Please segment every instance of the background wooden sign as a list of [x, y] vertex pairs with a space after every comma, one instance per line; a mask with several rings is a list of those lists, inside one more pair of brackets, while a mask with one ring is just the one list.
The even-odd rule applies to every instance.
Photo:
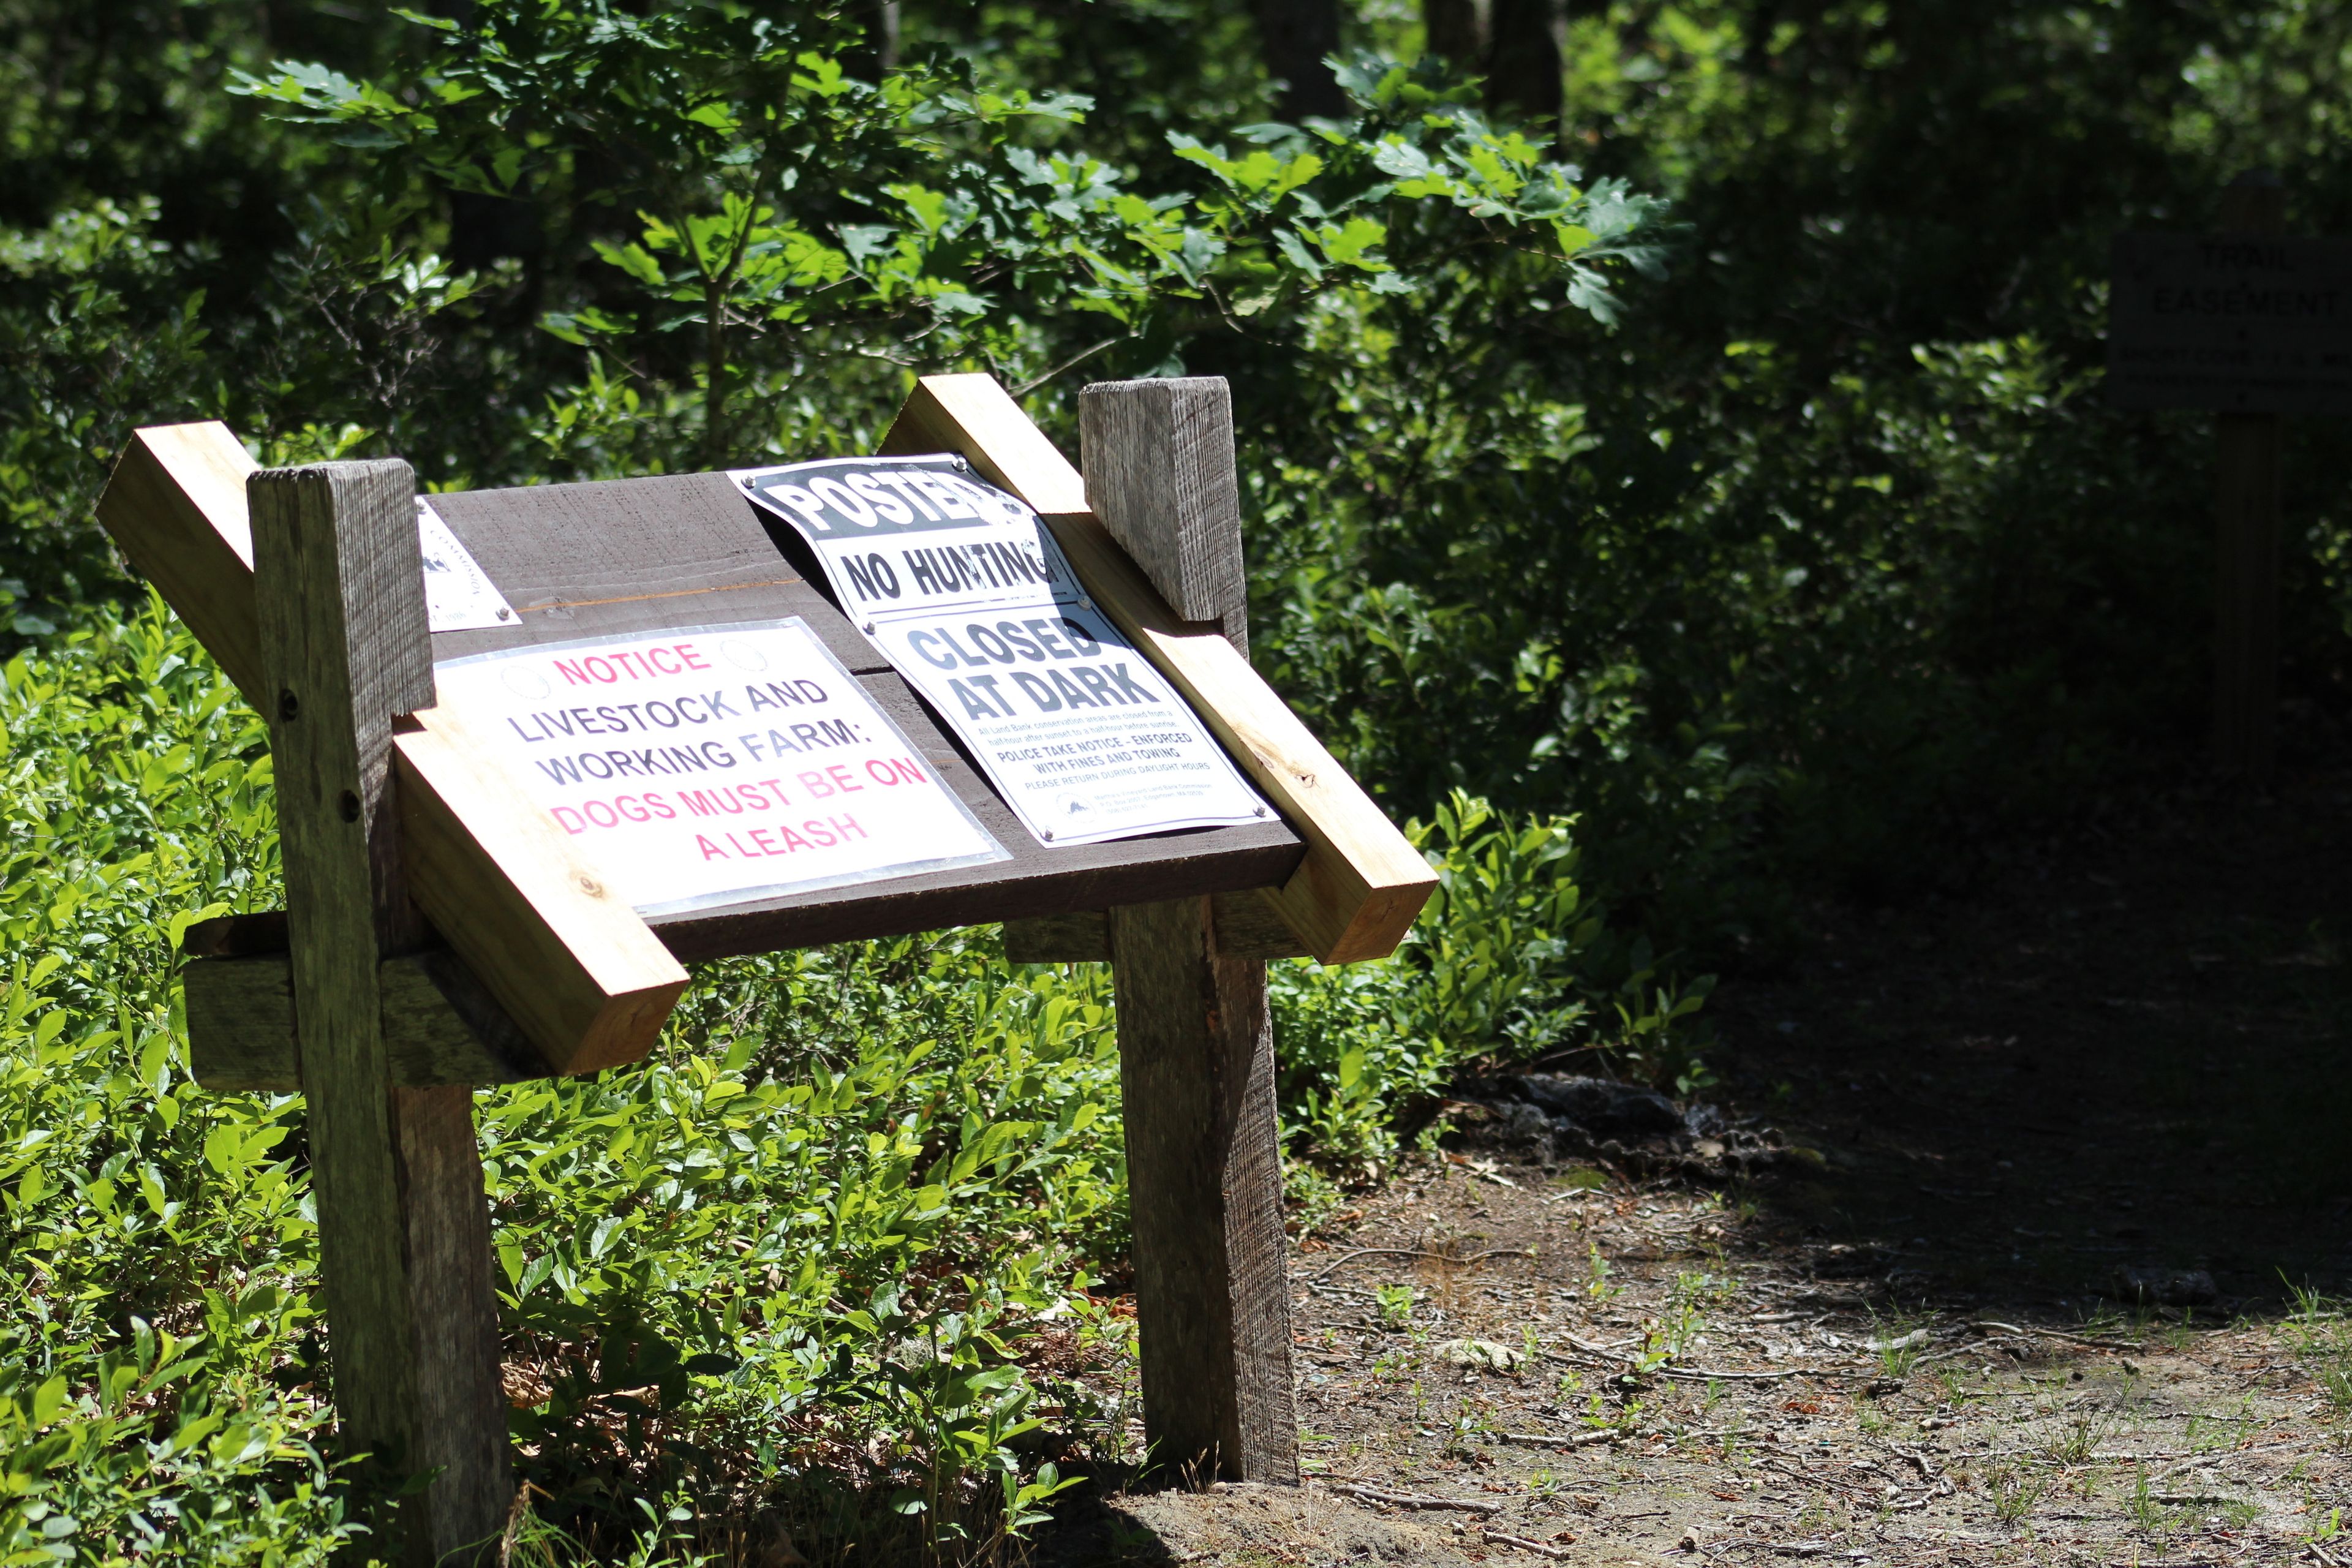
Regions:
[[[100, 502], [100, 520], [270, 721], [289, 909], [193, 927], [183, 976], [196, 1076], [207, 1085], [305, 1092], [337, 1413], [345, 1440], [435, 1479], [404, 1506], [404, 1552], [426, 1563], [494, 1541], [511, 1498], [486, 1207], [467, 1094], [471, 1086], [621, 1065], [645, 1054], [688, 981], [681, 962], [1001, 920], [1016, 960], [1110, 960], [1118, 1004], [1147, 1435], [1157, 1457], [1202, 1478], [1295, 1480], [1287, 1296], [1265, 959], [1298, 953], [1338, 963], [1391, 952], [1434, 886], [1429, 867], [1246, 662], [1229, 402], [1219, 381], [1109, 384], [1085, 392], [1087, 475], [1083, 479], [988, 376], [923, 380], [884, 443], [886, 454], [952, 453], [1044, 518], [1092, 602], [1203, 721], [1277, 818], [1104, 843], [1046, 846], [1024, 830], [896, 671], [801, 572], [741, 490], [719, 473], [433, 496], [432, 510], [512, 614], [469, 630], [430, 631], [412, 476], [398, 459], [261, 472], [217, 424], [139, 431]], [[505, 650], [797, 621], [1005, 854], [974, 862], [641, 915], [524, 792], [462, 715], [439, 707], [436, 665]]]
[[2352, 241], [2237, 232], [2200, 236], [2142, 234], [2121, 236], [2114, 243], [2106, 383], [2111, 400], [2125, 408], [2185, 407], [2232, 412], [2282, 414], [2352, 414]]
[[2216, 411], [2217, 468], [2212, 717], [2213, 755], [2221, 772], [2250, 784], [2265, 784], [2275, 770], [2282, 416], [2352, 414], [2352, 241], [2284, 237], [2284, 189], [2276, 174], [2258, 169], [2238, 176], [2222, 194], [2221, 231], [2204, 236], [2130, 235], [2114, 242], [2106, 384], [2109, 399], [2126, 409], [2192, 408]]

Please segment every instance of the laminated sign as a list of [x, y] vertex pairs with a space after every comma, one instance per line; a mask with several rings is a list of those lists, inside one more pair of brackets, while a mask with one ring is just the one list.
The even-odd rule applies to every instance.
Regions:
[[1045, 844], [1084, 844], [1175, 829], [1248, 823], [1272, 816], [1195, 714], [1090, 601], [1043, 521], [1022, 501], [972, 477], [961, 458], [832, 460], [730, 475], [811, 546], [845, 612], [956, 731], [1022, 823]]
[[425, 497], [419, 496], [415, 500], [430, 630], [436, 633], [516, 625], [518, 621], [509, 605]]
[[436, 663], [439, 703], [572, 838], [580, 851], [641, 914], [665, 913], [1009, 858], [892, 721], [799, 618], [518, 648]]

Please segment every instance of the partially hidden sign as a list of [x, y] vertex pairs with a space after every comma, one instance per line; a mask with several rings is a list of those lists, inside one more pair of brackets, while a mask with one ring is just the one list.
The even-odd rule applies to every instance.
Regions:
[[955, 731], [1020, 820], [1045, 844], [1085, 844], [1176, 829], [1266, 820], [1272, 810], [1240, 774], [1197, 716], [1092, 603], [1044, 523], [1024, 503], [973, 477], [958, 458], [835, 460], [733, 473], [730, 477], [809, 543], [845, 613]]
[[2246, 235], [2193, 236], [2140, 234], [2118, 237], [2114, 247], [2106, 385], [2112, 402], [2124, 408], [2189, 407], [2228, 412], [2301, 414], [2352, 414], [2352, 240]]
[[798, 617], [780, 621], [525, 647], [436, 663], [439, 708], [455, 716], [640, 914], [667, 913], [1009, 858], [898, 729]]

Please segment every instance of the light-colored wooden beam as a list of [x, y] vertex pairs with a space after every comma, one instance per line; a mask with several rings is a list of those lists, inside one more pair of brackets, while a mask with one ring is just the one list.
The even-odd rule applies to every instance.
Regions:
[[453, 713], [436, 709], [410, 716], [414, 727], [394, 735], [402, 826], [413, 896], [446, 942], [464, 956], [486, 987], [560, 1073], [575, 1074], [637, 1061], [648, 1051], [688, 982], [686, 972], [643, 921], [569, 846], [558, 826], [534, 807]]
[[921, 377], [881, 442], [883, 455], [916, 455], [958, 451], [972, 461], [987, 479], [1019, 496], [1044, 517], [1087, 513], [1084, 479], [990, 374], [964, 374]]
[[1327, 964], [1384, 957], [1394, 951], [1435, 886], [1434, 873], [1394, 826], [1216, 627], [1181, 620], [1086, 506], [1084, 480], [992, 376], [963, 374], [923, 378], [882, 444], [884, 453], [960, 452], [982, 475], [1026, 501], [1046, 520], [1093, 599], [1198, 710], [1244, 772], [1309, 845], [1306, 857], [1286, 885], [1265, 894], [1309, 953]]
[[136, 429], [120, 458], [97, 506], [99, 520], [135, 569], [152, 584], [257, 711], [268, 712], [253, 586], [253, 552], [245, 480], [258, 466], [226, 426], [216, 421]]
[[[394, 740], [401, 784], [402, 846], [415, 896], [448, 942], [524, 1030], [552, 1072], [582, 1072], [642, 1058], [688, 981], [684, 970], [632, 908], [603, 892], [600, 874], [572, 851], [557, 829], [520, 806], [520, 790], [500, 782], [499, 765], [470, 749], [438, 709], [428, 709]], [[217, 423], [142, 428], [126, 447], [98, 508], [101, 522], [259, 710], [271, 715], [278, 700], [263, 675], [245, 479], [256, 466], [226, 427]]]

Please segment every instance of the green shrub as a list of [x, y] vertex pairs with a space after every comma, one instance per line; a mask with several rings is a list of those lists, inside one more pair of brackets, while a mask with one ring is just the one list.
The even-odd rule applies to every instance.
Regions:
[[1440, 876], [1428, 909], [1391, 960], [1326, 969], [1301, 961], [1277, 967], [1271, 979], [1280, 1078], [1295, 1141], [1320, 1163], [1357, 1178], [1375, 1178], [1395, 1149], [1400, 1130], [1424, 1121], [1448, 1082], [1467, 1071], [1547, 1059], [1630, 1075], [1685, 1093], [1707, 1079], [1698, 1012], [1714, 980], [1664, 977], [1645, 939], [1618, 937], [1573, 878], [1579, 858], [1570, 818], [1517, 819], [1456, 790], [1427, 823], [1413, 821], [1405, 830]]
[[[635, 1499], [765, 1497], [813, 1466], [898, 1508], [909, 1533], [950, 1544], [1013, 1528], [1060, 1483], [1030, 1458], [1041, 1402], [1082, 1434], [1102, 1429], [1091, 1392], [1024, 1365], [1040, 1334], [1067, 1342], [1057, 1367], [1103, 1359], [1083, 1346], [1121, 1331], [1087, 1296], [1089, 1259], [1123, 1258], [1125, 1227], [1114, 1050], [1103, 974], [1094, 969], [1007, 971], [987, 930], [706, 965], [656, 1057], [636, 1069], [485, 1092], [478, 1100], [511, 1366], [530, 1395], [516, 1420], [542, 1514], [594, 1554], [621, 1553], [643, 1524]], [[299, 1098], [203, 1092], [192, 1082], [172, 986], [173, 945], [191, 917], [279, 901], [264, 730], [184, 631], [153, 605], [127, 619], [99, 613], [45, 654], [18, 654], [0, 682], [0, 1260], [13, 1298], [0, 1363], [7, 1494], [0, 1529], [36, 1548], [222, 1563], [310, 1561], [352, 1527], [311, 1443], [325, 1408]]]
[[[1127, 1208], [1108, 971], [1097, 965], [1010, 967], [989, 928], [707, 963], [648, 1062], [592, 1078], [525, 1083], [477, 1096], [510, 1374], [538, 1522], [589, 1556], [622, 1555], [719, 1522], [667, 1516], [680, 1498], [782, 1507], [813, 1529], [974, 1551], [1031, 1518], [1066, 1479], [1040, 1458], [1047, 1417], [1076, 1454], [1118, 1452], [1126, 1418], [1073, 1369], [1119, 1363], [1126, 1329], [1092, 1294], [1096, 1279], [1125, 1271]], [[228, 1563], [306, 1562], [362, 1525], [367, 1484], [331, 1474], [316, 1452], [326, 1394], [300, 1098], [203, 1092], [192, 1080], [173, 980], [176, 940], [193, 918], [281, 901], [266, 731], [184, 630], [154, 602], [128, 617], [102, 612], [0, 668], [0, 1254], [19, 1328], [0, 1342], [8, 1496], [0, 1526], [32, 1549]], [[1468, 1063], [1589, 1047], [1652, 1075], [1673, 1070], [1642, 1027], [1680, 1043], [1695, 993], [1642, 1004], [1659, 985], [1641, 949], [1621, 950], [1578, 889], [1567, 823], [1517, 825], [1458, 795], [1412, 833], [1441, 869], [1441, 891], [1397, 960], [1342, 969], [1281, 965], [1273, 985], [1289, 1117], [1301, 1149], [1358, 1172], [1394, 1148], [1395, 1126]]]

